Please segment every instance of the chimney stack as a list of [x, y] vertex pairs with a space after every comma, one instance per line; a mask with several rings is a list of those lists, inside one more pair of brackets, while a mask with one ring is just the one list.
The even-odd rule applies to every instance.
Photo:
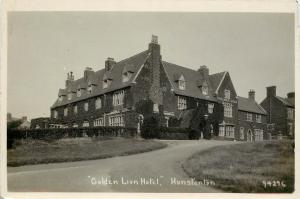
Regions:
[[151, 40], [151, 44], [150, 42], [148, 48], [151, 53], [152, 53], [153, 57], [155, 57], [159, 59], [161, 59], [160, 50], [160, 45], [158, 43], [158, 36], [154, 35], [152, 35]]
[[255, 101], [255, 91], [254, 90], [250, 90], [248, 93], [248, 98], [254, 101]]
[[287, 98], [290, 99], [294, 99], [295, 97], [295, 92], [289, 92], [291, 93], [287, 93]]
[[116, 63], [117, 62], [113, 59], [115, 58], [108, 57], [105, 62], [105, 71], [110, 71]]
[[208, 81], [209, 75], [209, 70], [207, 66], [203, 65], [198, 69], [199, 74], [200, 72], [201, 79]]
[[65, 83], [65, 87], [68, 87], [73, 80], [74, 82], [74, 76], [72, 71], [68, 73], [67, 74], [67, 79]]
[[276, 96], [276, 86], [269, 86], [271, 87], [267, 87], [267, 97], [274, 96]]
[[90, 67], [86, 67], [84, 71], [84, 79], [87, 80], [89, 75], [94, 72], [92, 68]]

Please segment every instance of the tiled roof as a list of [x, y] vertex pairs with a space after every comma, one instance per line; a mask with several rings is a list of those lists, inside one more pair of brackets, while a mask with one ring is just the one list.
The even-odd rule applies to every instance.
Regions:
[[285, 106], [288, 106], [295, 107], [295, 102], [286, 98], [278, 97], [280, 96], [275, 96], [278, 100], [282, 102]]
[[266, 115], [267, 113], [257, 102], [248, 98], [240, 97], [239, 95], [238, 100], [238, 109], [242, 111], [250, 112], [255, 113], [262, 114]]
[[[66, 89], [61, 89], [61, 93], [63, 90], [76, 92], [79, 87], [84, 87], [85, 89], [88, 85], [88, 82], [91, 81], [96, 85], [93, 89], [93, 91], [90, 95], [87, 91], [83, 91], [80, 97], [76, 97], [76, 93], [70, 101], [65, 97], [63, 101], [57, 101], [53, 104], [52, 108], [59, 106], [65, 105], [70, 103], [78, 101], [103, 94], [112, 91], [116, 90], [130, 86], [137, 73], [142, 66], [145, 62], [150, 51], [147, 50], [128, 58], [116, 63], [110, 71], [105, 73], [105, 69], [102, 69], [95, 72], [90, 72], [87, 79], [83, 77], [72, 82], [70, 84]], [[130, 80], [126, 82], [122, 82], [122, 72], [124, 71], [124, 67], [129, 68], [130, 71], [134, 73], [134, 75], [132, 75]], [[110, 77], [108, 78], [113, 80], [108, 88], [103, 89], [103, 76]]]
[[[207, 82], [208, 88], [208, 95], [203, 95], [201, 91], [200, 90], [199, 85], [203, 83], [203, 80], [199, 72], [194, 70], [164, 61], [162, 62], [168, 77], [176, 94], [186, 96], [213, 101], [216, 101], [216, 98], [214, 97], [215, 89], [217, 88], [221, 81], [224, 74], [224, 73], [225, 72], [216, 74], [210, 75], [209, 74], [209, 78]], [[185, 79], [186, 83], [185, 90], [180, 90], [176, 82], [181, 75], [183, 75]]]

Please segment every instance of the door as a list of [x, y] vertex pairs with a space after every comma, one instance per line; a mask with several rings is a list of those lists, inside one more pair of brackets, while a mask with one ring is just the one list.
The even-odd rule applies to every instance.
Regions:
[[251, 141], [249, 142], [253, 141], [253, 135], [251, 129], [249, 129], [247, 133], [247, 141]]

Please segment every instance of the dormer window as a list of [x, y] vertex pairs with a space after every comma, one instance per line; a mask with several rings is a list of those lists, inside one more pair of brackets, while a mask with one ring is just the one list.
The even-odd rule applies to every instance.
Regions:
[[104, 89], [108, 87], [108, 83], [109, 79], [108, 81], [107, 79], [103, 81], [103, 87]]
[[101, 98], [100, 97], [96, 99], [95, 103], [95, 107], [96, 109], [100, 109], [102, 106]]
[[208, 95], [208, 86], [204, 85], [206, 86], [202, 86], [202, 94], [204, 95]]
[[55, 109], [55, 111], [53, 111], [53, 117], [56, 118], [58, 117], [58, 113]]
[[87, 89], [89, 95], [90, 94], [92, 93], [92, 87], [93, 89], [92, 85], [89, 85]]
[[185, 90], [186, 86], [186, 82], [182, 74], [178, 80], [178, 85], [180, 90]]
[[72, 98], [72, 93], [70, 93], [72, 92], [68, 93], [68, 100], [71, 100]]
[[81, 88], [77, 89], [77, 97], [80, 97], [81, 95], [81, 89], [79, 89]]
[[230, 90], [225, 89], [224, 92], [224, 98], [226, 99], [230, 99]]
[[63, 95], [59, 96], [58, 101], [61, 102], [63, 101], [63, 96], [61, 96]]
[[126, 82], [129, 81], [132, 75], [132, 73], [130, 72], [124, 72], [122, 76], [122, 82]]

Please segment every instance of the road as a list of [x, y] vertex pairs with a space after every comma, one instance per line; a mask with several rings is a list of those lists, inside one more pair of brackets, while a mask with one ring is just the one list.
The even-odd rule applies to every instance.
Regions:
[[[186, 175], [181, 166], [183, 161], [197, 151], [205, 150], [211, 147], [221, 145], [233, 144], [234, 142], [209, 140], [188, 140], [184, 141], [162, 141], [168, 143], [168, 147], [159, 150], [133, 155], [96, 160], [75, 162], [51, 164], [46, 164], [16, 167], [8, 167], [8, 191], [23, 191], [38, 192], [42, 191], [53, 192], [166, 192], [183, 192], [187, 193], [196, 192], [220, 192], [210, 184], [201, 185], [193, 183], [188, 185], [182, 185], [183, 181], [187, 184], [187, 180], [191, 183], [191, 179]], [[179, 182], [180, 179], [181, 185], [173, 182]]]

